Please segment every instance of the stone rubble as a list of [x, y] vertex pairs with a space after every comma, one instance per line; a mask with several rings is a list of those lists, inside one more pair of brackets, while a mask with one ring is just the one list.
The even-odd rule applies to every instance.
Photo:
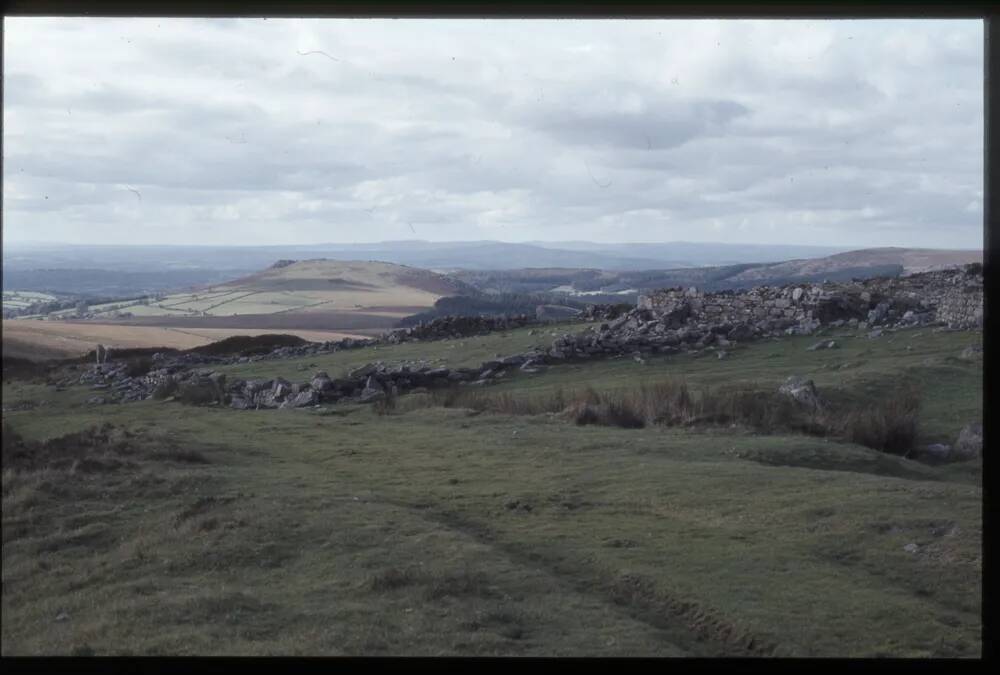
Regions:
[[[281, 379], [228, 381], [213, 369], [223, 365], [327, 354], [341, 350], [413, 341], [452, 339], [537, 324], [535, 317], [444, 317], [369, 339], [353, 339], [278, 348], [266, 354], [250, 356], [212, 356], [194, 353], [154, 354], [152, 370], [142, 376], [129, 376], [127, 361], [98, 363], [53, 385], [84, 384], [101, 393], [92, 402], [126, 402], [153, 398], [157, 389], [185, 386], [203, 390], [204, 398], [236, 409], [299, 408], [334, 402], [373, 402], [398, 393], [458, 385], [483, 387], [513, 371], [534, 374], [551, 365], [569, 361], [630, 356], [641, 364], [647, 355], [705, 351], [727, 359], [731, 346], [759, 339], [776, 339], [786, 335], [811, 335], [822, 329], [848, 329], [867, 333], [870, 339], [911, 326], [937, 326], [941, 331], [982, 327], [982, 267], [972, 266], [905, 277], [840, 284], [754, 288], [746, 291], [700, 292], [695, 288], [668, 289], [640, 297], [637, 306], [628, 311], [617, 305], [591, 306], [579, 318], [610, 317], [598, 327], [575, 332], [538, 331], [539, 341], [554, 337], [549, 346], [536, 347], [523, 353], [494, 358], [474, 368], [448, 368], [423, 361], [392, 365], [376, 362], [354, 369], [346, 377], [334, 379], [324, 372], [317, 372], [306, 382], [294, 383]], [[820, 405], [810, 381], [783, 384], [783, 392], [810, 406]], [[823, 340], [809, 349], [836, 349], [835, 340]]]

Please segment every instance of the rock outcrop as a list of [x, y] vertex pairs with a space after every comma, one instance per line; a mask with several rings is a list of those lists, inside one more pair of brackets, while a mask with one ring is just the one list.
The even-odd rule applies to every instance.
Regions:
[[[748, 291], [701, 294], [696, 288], [668, 289], [640, 297], [637, 306], [629, 310], [614, 305], [589, 307], [580, 318], [613, 317], [598, 326], [575, 332], [549, 333], [556, 339], [525, 352], [496, 358], [473, 368], [446, 368], [423, 362], [388, 366], [379, 362], [367, 364], [336, 380], [319, 371], [308, 381], [296, 384], [280, 379], [229, 382], [217, 400], [240, 409], [301, 407], [339, 400], [369, 402], [416, 389], [459, 385], [484, 386], [514, 370], [529, 374], [540, 372], [545, 366], [570, 360], [628, 356], [643, 364], [645, 355], [709, 350], [724, 359], [731, 345], [759, 339], [813, 333], [820, 329], [845, 327], [866, 331], [873, 340], [885, 332], [911, 326], [936, 325], [941, 329], [968, 329], [982, 326], [982, 267], [968, 268], [846, 284], [754, 288]], [[214, 356], [200, 353], [154, 354], [152, 369], [142, 377], [129, 376], [125, 361], [98, 363], [54, 383], [59, 387], [80, 382], [101, 393], [93, 401], [120, 402], [152, 398], [157, 390], [184, 385], [223, 387], [211, 369], [220, 365], [309, 356], [369, 346], [423, 340], [450, 339], [534, 325], [538, 318], [522, 315], [511, 317], [446, 317], [389, 332], [376, 339], [354, 339], [280, 347], [265, 354], [245, 356]], [[781, 390], [802, 404], [817, 407], [821, 404], [810, 381], [792, 377]], [[822, 340], [809, 349], [836, 349], [836, 341]], [[549, 330], [538, 330], [540, 344]]]

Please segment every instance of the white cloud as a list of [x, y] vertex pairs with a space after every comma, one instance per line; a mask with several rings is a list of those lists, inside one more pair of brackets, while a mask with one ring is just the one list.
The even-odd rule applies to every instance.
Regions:
[[699, 240], [866, 245], [980, 246], [982, 238], [982, 21], [523, 21], [50, 19], [16, 17], [5, 20], [4, 236], [9, 240], [94, 241], [129, 243], [297, 243], [411, 238], [636, 241]]

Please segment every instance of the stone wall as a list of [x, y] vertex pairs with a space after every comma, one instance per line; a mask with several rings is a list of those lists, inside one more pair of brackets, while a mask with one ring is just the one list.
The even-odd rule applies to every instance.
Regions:
[[810, 333], [821, 325], [842, 321], [865, 327], [890, 323], [942, 323], [955, 328], [982, 327], [983, 279], [981, 266], [971, 265], [966, 267], [893, 278], [880, 278], [854, 282], [755, 288], [746, 290], [703, 293], [695, 289], [666, 289], [639, 297], [638, 308], [648, 310], [674, 327], [686, 324], [759, 324], [769, 329], [786, 327], [792, 333]]

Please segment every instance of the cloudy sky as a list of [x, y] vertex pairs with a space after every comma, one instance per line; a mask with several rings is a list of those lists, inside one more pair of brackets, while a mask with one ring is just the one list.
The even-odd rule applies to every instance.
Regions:
[[977, 248], [982, 244], [983, 24], [979, 21], [667, 21], [56, 19], [7, 18], [4, 33], [4, 239], [9, 242], [268, 244], [399, 240], [700, 241]]

